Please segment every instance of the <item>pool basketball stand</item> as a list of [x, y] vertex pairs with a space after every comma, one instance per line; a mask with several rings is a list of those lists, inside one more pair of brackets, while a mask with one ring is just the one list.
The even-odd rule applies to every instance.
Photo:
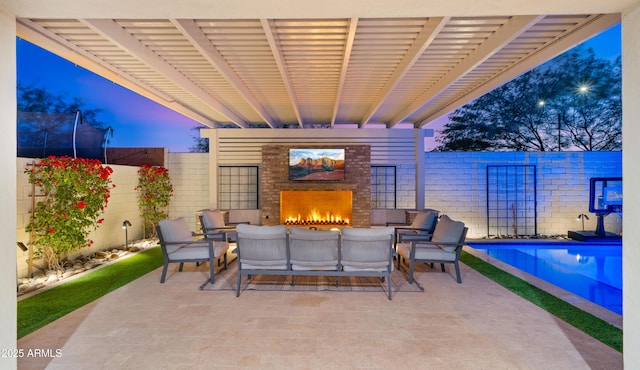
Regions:
[[[579, 231], [568, 231], [568, 237], [574, 240], [583, 241], [600, 241], [621, 240], [621, 235], [605, 231], [604, 218], [611, 213], [622, 213], [622, 177], [612, 177], [610, 178], [590, 178], [590, 193], [589, 212], [595, 214], [597, 218], [596, 230], [592, 231], [583, 230]], [[588, 216], [581, 214], [578, 219], [582, 219], [584, 230], [584, 218], [588, 219]]]

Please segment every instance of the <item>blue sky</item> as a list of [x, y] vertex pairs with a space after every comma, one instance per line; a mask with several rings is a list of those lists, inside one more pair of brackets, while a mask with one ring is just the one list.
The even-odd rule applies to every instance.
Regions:
[[[101, 110], [99, 120], [113, 127], [114, 133], [109, 147], [166, 147], [172, 152], [187, 152], [194, 143], [193, 137], [198, 134], [191, 128], [202, 127], [199, 123], [181, 115], [67, 61], [24, 40], [17, 39], [17, 47], [18, 81], [26, 85], [34, 85], [45, 89], [52, 94], [80, 98], [88, 108]], [[593, 48], [599, 57], [613, 59], [620, 55], [621, 51], [620, 25], [619, 24], [586, 41], [586, 46]]]
[[18, 81], [26, 86], [31, 84], [44, 89], [55, 95], [59, 95], [70, 98], [76, 97], [82, 100], [87, 108], [100, 109], [99, 120], [115, 129], [109, 147], [167, 147], [173, 152], [187, 152], [194, 143], [193, 137], [199, 135], [191, 128], [196, 127], [204, 127], [199, 123], [179, 114], [70, 62], [24, 40], [18, 39], [17, 44]]

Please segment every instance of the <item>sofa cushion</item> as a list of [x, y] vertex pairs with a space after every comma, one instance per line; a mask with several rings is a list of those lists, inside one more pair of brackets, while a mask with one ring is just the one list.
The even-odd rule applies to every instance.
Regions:
[[292, 226], [290, 230], [289, 238], [290, 260], [293, 270], [336, 270], [338, 267], [338, 254], [340, 237], [338, 231], [318, 230], [313, 230]]
[[407, 222], [407, 215], [406, 210], [402, 209], [385, 209], [386, 219], [386, 224], [406, 224]]
[[[173, 220], [160, 220], [158, 224], [167, 253], [172, 254], [183, 246], [180, 243], [194, 240], [187, 222], [184, 218], [181, 217]], [[181, 242], [177, 244], [176, 242]]]
[[[455, 221], [451, 220], [448, 216], [443, 215], [436, 225], [431, 241], [435, 243], [441, 243], [454, 244], [459, 242], [462, 235], [465, 227], [464, 223], [459, 221]], [[452, 245], [444, 245], [441, 247], [447, 251], [452, 252], [456, 247]]]
[[[453, 251], [449, 251], [436, 245], [428, 244], [424, 244], [416, 243], [415, 259], [418, 260], [447, 261], [455, 261], [456, 255]], [[410, 258], [411, 251], [412, 247], [412, 243], [402, 243], [397, 245], [397, 250], [398, 254], [408, 259]]]
[[286, 225], [264, 226], [253, 225], [245, 224], [239, 224], [236, 228], [237, 234], [244, 233], [250, 234], [271, 235], [286, 234], [287, 230]]
[[225, 227], [225, 223], [223, 213], [217, 210], [206, 210], [208, 211], [203, 211], [202, 216], [203, 221], [204, 225], [203, 226], [210, 229], [212, 228], [216, 228], [220, 227], [221, 228]]
[[424, 229], [431, 231], [432, 232], [437, 220], [437, 216], [435, 212], [429, 211], [421, 212], [417, 213], [411, 225], [411, 228]]
[[347, 236], [379, 236], [394, 235], [394, 228], [390, 227], [378, 228], [355, 228], [350, 227], [342, 229], [342, 235]]
[[292, 226], [289, 231], [292, 235], [310, 236], [331, 235], [338, 235], [339, 233], [338, 231], [334, 230], [316, 230], [305, 228], [294, 226]]
[[232, 209], [228, 211], [228, 220], [229, 224], [235, 224], [248, 223], [254, 225], [261, 225], [262, 221], [262, 214], [261, 210], [257, 209]]
[[172, 220], [163, 220], [159, 221], [159, 226], [161, 230], [164, 241], [169, 243], [172, 242], [180, 242], [189, 241], [193, 239], [190, 229], [186, 220], [182, 217]]

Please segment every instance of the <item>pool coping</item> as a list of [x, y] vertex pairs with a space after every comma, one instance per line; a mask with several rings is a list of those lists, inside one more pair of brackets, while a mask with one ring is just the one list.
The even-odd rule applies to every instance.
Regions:
[[[623, 329], [623, 316], [616, 313], [583, 298], [568, 291], [558, 287], [539, 278], [514, 267], [475, 249], [469, 246], [465, 246], [464, 250], [470, 254], [533, 285], [578, 308], [593, 315], [614, 326], [620, 329]], [[488, 243], [502, 243], [501, 240], [470, 240], [466, 241], [477, 244]], [[561, 240], [548, 240], [550, 242], [556, 242], [561, 243], [567, 241]], [[547, 240], [543, 240], [538, 239], [530, 241], [547, 242]], [[505, 240], [505, 245], [509, 242], [517, 242], [514, 240]], [[521, 239], [516, 241], [522, 243]]]

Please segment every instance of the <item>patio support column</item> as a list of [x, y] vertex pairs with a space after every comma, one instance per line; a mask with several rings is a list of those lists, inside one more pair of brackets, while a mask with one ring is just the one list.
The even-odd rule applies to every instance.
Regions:
[[622, 93], [623, 115], [623, 176], [624, 180], [623, 191], [623, 273], [624, 355], [624, 361], [625, 367], [637, 367], [640, 363], [640, 351], [634, 350], [640, 347], [640, 313], [637, 309], [640, 305], [640, 271], [638, 267], [640, 263], [640, 230], [637, 225], [640, 214], [640, 169], [637, 163], [640, 153], [640, 104], [640, 69], [636, 66], [640, 65], [640, 5], [637, 4], [622, 15]]
[[[16, 199], [16, 118], [16, 24], [15, 15], [0, 6], [0, 43], [3, 55], [0, 59], [0, 125], [4, 133], [0, 136], [0, 171], [5, 174], [0, 193], [0, 246], [0, 298], [0, 326], [2, 330], [0, 337], [0, 348], [4, 350], [15, 349], [17, 341], [16, 323], [17, 319], [16, 300], [16, 217], [17, 210]], [[16, 357], [11, 356], [7, 357], [3, 356], [0, 359], [0, 368], [9, 369], [18, 367]]]
[[216, 129], [200, 129], [200, 136], [208, 138], [209, 146], [209, 195], [209, 200], [208, 204], [210, 209], [218, 209], [218, 180], [217, 182], [218, 174], [218, 137]]
[[415, 170], [415, 189], [416, 209], [420, 210], [425, 208], [425, 147], [424, 143], [425, 137], [425, 130], [421, 129], [414, 129], [415, 145], [415, 161], [416, 165]]

